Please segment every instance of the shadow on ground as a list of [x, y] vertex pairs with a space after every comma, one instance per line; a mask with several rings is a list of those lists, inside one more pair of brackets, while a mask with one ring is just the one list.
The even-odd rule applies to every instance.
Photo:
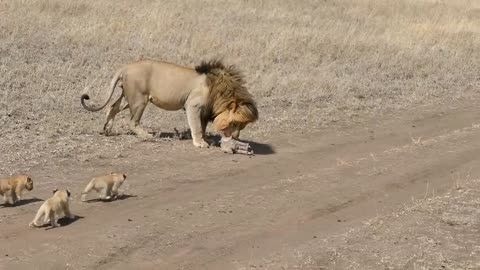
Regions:
[[[59, 223], [61, 227], [67, 226], [75, 222], [80, 219], [82, 219], [85, 217], [76, 215], [72, 219], [65, 217], [61, 217], [63, 218], [58, 219], [58, 223]], [[56, 229], [52, 227], [51, 228], [50, 224], [46, 224], [41, 227], [48, 227], [44, 230]]]
[[122, 195], [118, 195], [116, 199], [111, 199], [109, 200], [97, 198], [95, 199], [91, 199], [84, 202], [86, 203], [104, 202], [106, 203], [111, 202], [118, 200], [123, 200], [134, 197], [137, 197], [137, 195], [120, 194]]
[[[265, 144], [249, 140], [242, 140], [240, 139], [239, 141], [247, 143], [249, 143], [251, 148], [252, 148], [255, 155], [270, 155], [276, 153], [274, 147], [268, 144]], [[215, 142], [211, 145], [216, 147], [220, 147], [220, 141], [221, 137], [218, 135], [211, 135], [210, 134], [209, 139], [214, 141]]]
[[[80, 219], [82, 219], [85, 217], [76, 215], [71, 219], [67, 217], [63, 217], [57, 220], [57, 221], [60, 226], [60, 228], [71, 224], [75, 222]], [[45, 230], [56, 229], [49, 224], [51, 223], [46, 223], [44, 224], [39, 226], [35, 226], [35, 228], [45, 228]], [[57, 226], [56, 228], [58, 228]]]
[[[175, 128], [175, 132], [153, 132], [149, 133], [156, 139], [173, 140], [192, 140], [190, 129], [179, 131]], [[246, 140], [239, 140], [243, 142], [249, 143], [254, 152], [255, 155], [270, 155], [276, 153], [272, 145]], [[208, 139], [212, 141], [210, 146], [220, 147], [220, 136], [212, 134], [207, 134]], [[112, 135], [109, 136], [120, 135], [118, 134]]]
[[28, 199], [23, 199], [19, 201], [18, 201], [14, 204], [13, 205], [9, 204], [5, 204], [5, 203], [1, 205], [0, 206], [7, 207], [14, 207], [26, 205], [32, 203], [38, 202], [44, 200], [35, 197], [34, 198]]

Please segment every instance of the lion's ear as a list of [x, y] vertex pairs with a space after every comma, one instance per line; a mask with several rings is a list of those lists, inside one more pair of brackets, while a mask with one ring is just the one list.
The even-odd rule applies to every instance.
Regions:
[[235, 102], [231, 102], [229, 106], [230, 114], [235, 113], [235, 112], [237, 108], [237, 103]]

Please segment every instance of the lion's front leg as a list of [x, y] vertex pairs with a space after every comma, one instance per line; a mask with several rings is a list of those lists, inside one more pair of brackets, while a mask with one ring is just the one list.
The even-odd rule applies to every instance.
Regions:
[[202, 115], [201, 118], [201, 124], [202, 134], [202, 138], [210, 145], [214, 144], [214, 141], [208, 138], [207, 138], [206, 134], [206, 130], [208, 122]]
[[193, 105], [190, 105], [186, 106], [186, 108], [187, 120], [190, 128], [194, 146], [197, 147], [203, 148], [204, 147], [209, 147], [209, 145], [204, 139], [204, 132], [202, 127], [201, 114], [201, 106], [197, 104]]

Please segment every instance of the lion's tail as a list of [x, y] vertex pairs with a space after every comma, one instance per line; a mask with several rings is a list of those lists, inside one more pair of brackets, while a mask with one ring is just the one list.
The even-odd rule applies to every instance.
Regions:
[[86, 201], [86, 197], [89, 192], [93, 189], [95, 182], [95, 178], [93, 178], [87, 185], [84, 190], [81, 194], [81, 201], [84, 202]]
[[106, 101], [103, 105], [95, 108], [96, 107], [89, 107], [85, 104], [85, 100], [89, 100], [90, 98], [88, 94], [83, 94], [81, 97], [81, 103], [84, 108], [89, 111], [98, 111], [104, 108], [108, 103], [112, 97], [116, 86], [119, 80], [122, 79], [122, 75], [123, 69], [119, 69], [115, 74], [111, 81], [110, 88], [111, 90], [109, 98]]

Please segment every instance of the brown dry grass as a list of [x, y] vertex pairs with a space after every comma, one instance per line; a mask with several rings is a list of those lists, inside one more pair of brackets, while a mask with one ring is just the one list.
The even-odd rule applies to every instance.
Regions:
[[[1, 1], [0, 60], [1, 118], [4, 126], [22, 128], [29, 123], [31, 132], [44, 128], [41, 134], [55, 128], [70, 133], [99, 131], [102, 115], [88, 113], [80, 109], [78, 97], [83, 91], [89, 91], [104, 99], [108, 81], [114, 70], [121, 64], [141, 58], [163, 59], [187, 65], [197, 64], [202, 59], [219, 56], [239, 66], [245, 73], [251, 90], [259, 101], [262, 119], [252, 133], [283, 127], [321, 126], [331, 121], [344, 120], [365, 112], [383, 112], [390, 109], [404, 108], [414, 104], [443, 102], [475, 94], [479, 87], [480, 4], [473, 0], [438, 1], [376, 0], [346, 1], [146, 1], [99, 1], [21, 0], [15, 1]], [[172, 124], [182, 120], [182, 114], [160, 113], [150, 111], [145, 120], [146, 125], [159, 129], [172, 129]]]
[[[121, 64], [143, 58], [161, 59], [191, 66], [211, 57], [223, 57], [227, 62], [238, 65], [245, 75], [250, 90], [258, 101], [261, 121], [245, 130], [244, 136], [261, 140], [263, 136], [284, 129], [302, 131], [336, 122], [346, 123], [363, 119], [367, 116], [421, 105], [449, 103], [458, 99], [470, 99], [478, 96], [480, 67], [480, 4], [473, 0], [438, 1], [384, 0], [338, 1], [135, 1], [118, 1], [2, 0], [0, 5], [0, 150], [1, 170], [11, 174], [13, 166], [19, 170], [47, 162], [51, 157], [81, 161], [99, 156], [99, 151], [110, 157], [137, 141], [131, 136], [107, 139], [98, 135], [105, 115], [98, 113], [89, 113], [80, 107], [79, 96], [87, 90], [100, 102], [104, 97], [110, 76]], [[157, 131], [172, 131], [176, 127], [182, 129], [187, 127], [183, 112], [161, 112], [149, 105], [143, 119], [145, 126]], [[122, 113], [114, 128], [125, 135], [127, 113]]]

